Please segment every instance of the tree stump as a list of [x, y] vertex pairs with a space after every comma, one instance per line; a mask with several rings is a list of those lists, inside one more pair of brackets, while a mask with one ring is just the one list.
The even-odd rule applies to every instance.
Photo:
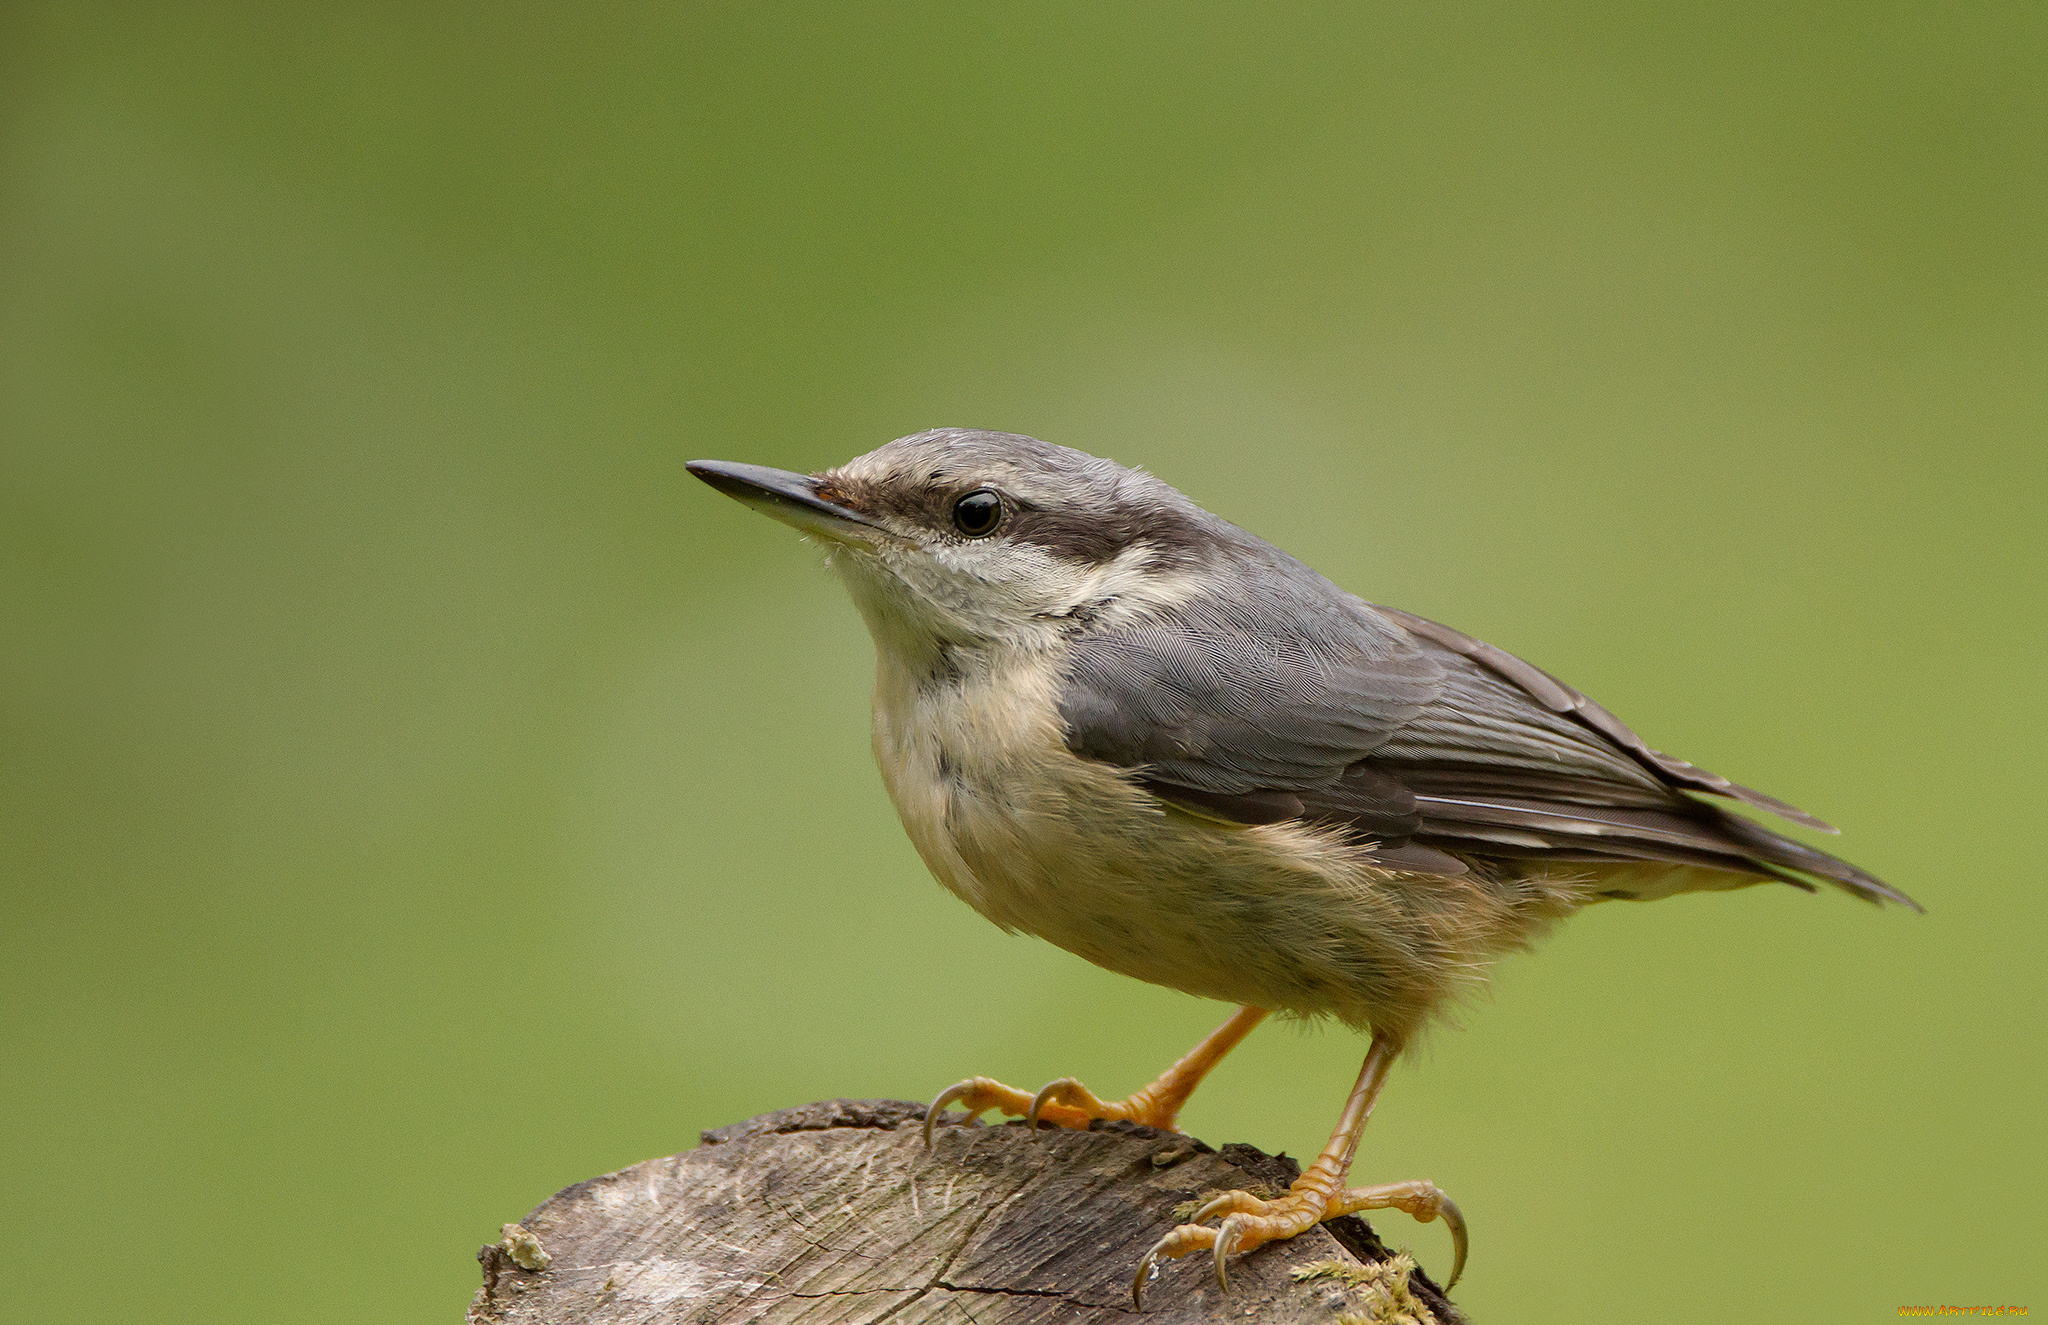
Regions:
[[919, 1135], [924, 1106], [910, 1102], [835, 1100], [777, 1112], [704, 1133], [700, 1148], [566, 1187], [478, 1253], [485, 1281], [469, 1310], [470, 1325], [724, 1325], [741, 1322], [1004, 1322], [1205, 1322], [1226, 1318], [1268, 1322], [1462, 1324], [1433, 1281], [1381, 1244], [1364, 1222], [1351, 1216], [1231, 1261], [1231, 1292], [1219, 1291], [1207, 1254], [1167, 1263], [1147, 1286], [1142, 1316], [1132, 1307], [1130, 1279], [1141, 1255], [1176, 1222], [1175, 1207], [1233, 1187], [1277, 1194], [1299, 1172], [1293, 1161], [1234, 1144], [1218, 1152], [1190, 1137], [1123, 1123], [1028, 1134], [1019, 1123], [983, 1127], [949, 1115], [926, 1150]]

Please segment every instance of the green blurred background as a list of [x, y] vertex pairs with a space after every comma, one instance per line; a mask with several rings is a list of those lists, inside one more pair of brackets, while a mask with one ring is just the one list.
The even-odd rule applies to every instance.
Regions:
[[[866, 752], [869, 643], [813, 550], [684, 474], [695, 455], [812, 469], [935, 424], [1020, 430], [1145, 466], [1364, 594], [1474, 631], [1574, 681], [1666, 748], [1813, 809], [1846, 829], [1838, 849], [1925, 901], [1925, 918], [1777, 888], [1594, 910], [1574, 921], [1398, 1073], [1367, 1136], [1359, 1181], [1429, 1176], [1457, 1195], [1475, 1230], [1463, 1302], [1481, 1321], [1871, 1321], [1918, 1303], [2048, 1305], [2044, 1287], [2043, 677], [2048, 491], [2048, 8], [1864, 1], [1837, 5], [229, 6], [14, 3], [0, 19], [0, 1065], [11, 1320], [453, 1321], [477, 1283], [473, 1249], [561, 1185], [694, 1144], [698, 1129], [825, 1096], [922, 1097], [973, 1071], [1028, 1085], [1075, 1072], [1109, 1095], [1143, 1082], [1225, 1013], [991, 928], [931, 883], [896, 826]], [[1223, 1066], [1186, 1116], [1205, 1138], [1314, 1152], [1363, 1051], [1350, 1033], [1271, 1027]], [[1440, 1271], [1448, 1238], [1393, 1215], [1381, 1227]]]

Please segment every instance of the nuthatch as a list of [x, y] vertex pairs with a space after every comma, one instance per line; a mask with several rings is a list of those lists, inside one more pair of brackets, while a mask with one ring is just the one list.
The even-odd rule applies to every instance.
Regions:
[[1038, 935], [1107, 969], [1242, 1008], [1158, 1080], [1122, 1102], [1103, 1102], [1072, 1078], [1030, 1094], [978, 1076], [948, 1087], [929, 1108], [925, 1128], [951, 1103], [1079, 1128], [1100, 1117], [1170, 1128], [1200, 1078], [1270, 1011], [1335, 1017], [1372, 1035], [1361, 1072], [1328, 1145], [1282, 1198], [1220, 1195], [1159, 1241], [1139, 1263], [1134, 1297], [1159, 1261], [1210, 1248], [1220, 1278], [1227, 1258], [1351, 1211], [1393, 1207], [1452, 1227], [1457, 1280], [1466, 1256], [1464, 1221], [1443, 1192], [1421, 1180], [1344, 1189], [1359, 1137], [1390, 1066], [1425, 1023], [1481, 978], [1488, 963], [1587, 903], [1818, 879], [1867, 900], [1917, 904], [1871, 875], [1698, 798], [1704, 793], [1832, 832], [1805, 812], [1657, 751], [1592, 700], [1501, 649], [1405, 612], [1370, 604], [1147, 474], [1024, 435], [942, 428], [900, 439], [818, 476], [705, 460], [688, 467], [712, 486], [823, 541], [877, 644], [872, 743], [889, 794], [916, 849], [941, 883], [1000, 927]]

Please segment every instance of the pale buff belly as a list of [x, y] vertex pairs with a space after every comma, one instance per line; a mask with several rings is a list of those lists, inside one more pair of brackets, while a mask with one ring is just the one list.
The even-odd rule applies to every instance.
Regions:
[[1531, 906], [1527, 887], [1503, 889], [1495, 880], [1388, 873], [1365, 864], [1360, 849], [1331, 832], [1294, 825], [1231, 827], [1172, 811], [1112, 768], [1071, 755], [1046, 707], [974, 705], [972, 694], [907, 696], [923, 710], [890, 713], [879, 686], [874, 745], [884, 778], [912, 842], [940, 882], [999, 926], [1034, 934], [1107, 969], [1204, 997], [1307, 1014], [1333, 1014], [1352, 1024], [1407, 1035], [1462, 986], [1480, 979], [1486, 957], [1525, 940], [1572, 904], [1560, 889]]

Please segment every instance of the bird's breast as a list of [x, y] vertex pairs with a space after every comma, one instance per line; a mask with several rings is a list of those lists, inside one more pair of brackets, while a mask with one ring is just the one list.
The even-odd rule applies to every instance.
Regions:
[[1038, 932], [1031, 895], [1046, 859], [1073, 848], [1069, 807], [1078, 796], [1118, 793], [1122, 781], [1108, 767], [1089, 767], [1066, 750], [1053, 696], [1057, 681], [1050, 665], [1027, 664], [1003, 670], [910, 670], [885, 659], [878, 672], [874, 708], [874, 748], [883, 778], [913, 844], [941, 882], [999, 925]]
[[1429, 899], [1416, 877], [1392, 877], [1340, 834], [1298, 823], [1238, 827], [1181, 814], [1140, 788], [1127, 772], [1068, 751], [1056, 703], [1058, 676], [1051, 664], [996, 674], [919, 675], [885, 662], [877, 674], [873, 739], [879, 766], [910, 839], [939, 881], [999, 926], [1034, 934], [1108, 969], [1198, 995], [1280, 1009], [1334, 1013], [1355, 1024], [1412, 1021], [1443, 992], [1442, 926], [1417, 907]]

